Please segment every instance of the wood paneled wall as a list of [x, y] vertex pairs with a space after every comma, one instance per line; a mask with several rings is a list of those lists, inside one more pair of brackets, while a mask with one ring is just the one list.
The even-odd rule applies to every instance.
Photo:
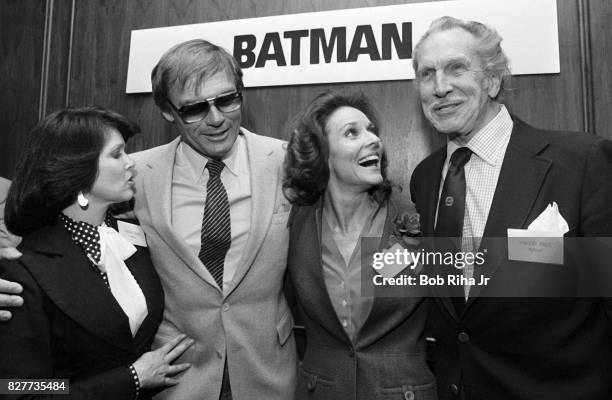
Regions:
[[0, 1], [0, 148], [0, 176], [11, 177], [19, 152], [23, 145], [23, 135], [38, 121], [39, 103], [41, 98], [40, 87], [42, 64], [42, 54], [45, 26], [45, 2], [38, 0], [16, 0]]
[[[0, 0], [0, 22], [2, 58], [0, 68], [3, 89], [0, 93], [0, 175], [10, 177], [23, 142], [22, 137], [40, 116], [65, 105], [98, 104], [112, 108], [139, 122], [144, 132], [130, 142], [129, 149], [134, 151], [165, 143], [176, 136], [171, 125], [163, 121], [149, 94], [125, 95], [130, 32], [136, 29], [305, 12], [406, 3], [406, 0], [265, 0], [234, 0], [225, 2], [205, 0]], [[556, 129], [587, 130], [612, 139], [612, 70], [608, 65], [608, 58], [612, 51], [612, 3], [608, 0], [558, 0], [561, 74], [514, 77], [504, 100], [515, 115], [537, 126]], [[332, 84], [247, 89], [243, 123], [248, 129], [270, 136], [286, 138], [290, 121], [316, 94], [327, 89], [346, 91], [360, 90], [369, 96], [379, 111], [382, 123], [381, 135], [389, 153], [391, 177], [407, 189], [410, 174], [419, 161], [444, 142], [444, 138], [434, 132], [421, 115], [412, 81], [391, 81], [353, 84]]]

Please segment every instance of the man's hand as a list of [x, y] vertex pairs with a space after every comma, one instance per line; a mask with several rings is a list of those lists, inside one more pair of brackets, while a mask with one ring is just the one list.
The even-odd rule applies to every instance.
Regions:
[[23, 254], [16, 249], [17, 248], [11, 247], [7, 247], [5, 248], [0, 248], [0, 260], [9, 260], [18, 259]]
[[[4, 280], [0, 278], [0, 307], [18, 307], [22, 305], [23, 301], [22, 297], [16, 296], [22, 292], [22, 286], [17, 283]], [[7, 321], [11, 319], [12, 315], [10, 311], [0, 309], [0, 321]]]
[[[22, 286], [17, 283], [0, 279], [0, 308], [13, 307], [18, 307], [22, 305], [23, 301], [22, 297], [18, 296], [23, 290]], [[22, 254], [15, 248], [0, 248], [0, 260], [7, 260], [18, 259]], [[12, 317], [11, 311], [0, 309], [0, 321], [9, 321]]]

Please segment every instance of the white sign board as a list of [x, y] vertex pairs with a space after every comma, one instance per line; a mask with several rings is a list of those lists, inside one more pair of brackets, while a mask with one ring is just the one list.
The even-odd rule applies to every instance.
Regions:
[[126, 93], [151, 92], [150, 73], [162, 54], [173, 45], [195, 38], [203, 38], [229, 50], [240, 63], [244, 73], [244, 83], [248, 87], [412, 79], [414, 75], [412, 67], [412, 49], [433, 20], [446, 15], [466, 20], [475, 20], [494, 26], [504, 39], [502, 45], [510, 60], [513, 75], [560, 73], [556, 0], [452, 0], [388, 6], [361, 8], [224, 21], [132, 31], [130, 49]]

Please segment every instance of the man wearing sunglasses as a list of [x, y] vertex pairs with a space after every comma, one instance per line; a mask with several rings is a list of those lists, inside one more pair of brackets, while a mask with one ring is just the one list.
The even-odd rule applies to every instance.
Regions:
[[[170, 143], [131, 155], [137, 165], [135, 213], [145, 233], [149, 250], [165, 291], [165, 313], [154, 346], [159, 347], [182, 332], [196, 341], [178, 362], [188, 362], [193, 366], [182, 374], [179, 384], [159, 393], [159, 399], [252, 399], [285, 400], [293, 398], [296, 374], [296, 351], [292, 331], [293, 320], [282, 290], [288, 246], [287, 222], [290, 207], [281, 190], [281, 169], [285, 153], [282, 141], [254, 134], [241, 127], [242, 72], [234, 58], [223, 49], [205, 40], [197, 39], [178, 44], [166, 52], [152, 71], [153, 97], [165, 120], [173, 124], [180, 136]], [[0, 280], [0, 306], [19, 305], [14, 283]], [[0, 318], [6, 319], [8, 311], [1, 310]]]
[[293, 396], [296, 368], [296, 354], [292, 331], [292, 318], [282, 290], [288, 244], [287, 220], [290, 208], [281, 191], [281, 168], [284, 157], [283, 141], [254, 134], [241, 127], [242, 107], [242, 72], [234, 58], [223, 49], [204, 40], [198, 39], [182, 43], [166, 51], [152, 72], [153, 95], [164, 119], [175, 126], [180, 136], [169, 144], [138, 153], [134, 157], [139, 171], [135, 212], [145, 231], [151, 254], [165, 288], [166, 309], [156, 342], [158, 346], [182, 332], [197, 341], [181, 362], [190, 362], [193, 366], [180, 378], [180, 384], [162, 393], [161, 398], [194, 399], [289, 399]]

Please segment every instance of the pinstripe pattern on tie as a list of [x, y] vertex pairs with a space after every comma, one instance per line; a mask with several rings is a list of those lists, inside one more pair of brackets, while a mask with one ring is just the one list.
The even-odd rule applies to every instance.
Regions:
[[222, 161], [212, 159], [207, 162], [206, 167], [209, 172], [209, 179], [207, 185], [207, 193], [201, 233], [201, 246], [199, 254], [199, 258], [209, 271], [220, 288], [223, 289], [223, 279], [224, 261], [231, 244], [231, 231], [229, 202], [226, 190], [219, 176], [225, 165]]

